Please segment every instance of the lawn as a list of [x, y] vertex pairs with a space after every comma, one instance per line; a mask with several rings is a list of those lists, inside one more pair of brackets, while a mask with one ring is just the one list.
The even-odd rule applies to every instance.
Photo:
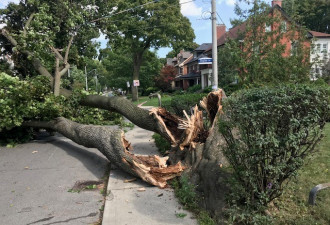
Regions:
[[327, 123], [324, 130], [325, 136], [317, 146], [317, 150], [311, 158], [307, 160], [305, 165], [299, 172], [297, 177], [293, 179], [285, 189], [283, 195], [277, 200], [274, 203], [277, 209], [273, 209], [271, 213], [275, 216], [274, 220], [274, 224], [289, 224], [302, 225], [325, 224], [330, 224], [330, 188], [322, 190], [318, 192], [315, 206], [310, 206], [308, 203], [308, 196], [311, 189], [318, 184], [330, 182], [330, 174], [329, 170], [330, 164], [330, 123]]
[[[158, 107], [158, 99], [157, 97], [149, 99], [149, 97], [147, 96], [141, 96], [137, 102], [135, 102], [133, 103], [137, 105], [143, 103], [144, 103], [143, 106], [151, 106]], [[163, 95], [161, 99], [163, 105], [164, 104], [168, 104], [171, 100], [171, 96], [167, 95]]]

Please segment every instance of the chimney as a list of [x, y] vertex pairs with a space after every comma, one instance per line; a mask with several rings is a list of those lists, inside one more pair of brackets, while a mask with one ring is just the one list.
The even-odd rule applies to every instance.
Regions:
[[226, 33], [226, 26], [223, 24], [217, 24], [217, 39], [218, 39], [223, 35]]
[[273, 0], [272, 2], [272, 6], [273, 8], [276, 4], [277, 5], [281, 7], [282, 7], [282, 0]]

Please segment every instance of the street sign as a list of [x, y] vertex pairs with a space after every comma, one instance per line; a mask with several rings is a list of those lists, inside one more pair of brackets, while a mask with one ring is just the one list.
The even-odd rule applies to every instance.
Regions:
[[140, 86], [140, 84], [139, 80], [133, 80], [133, 86], [138, 87], [136, 86]]
[[212, 64], [212, 60], [213, 62], [212, 58], [201, 58], [199, 59], [198, 60], [198, 64]]

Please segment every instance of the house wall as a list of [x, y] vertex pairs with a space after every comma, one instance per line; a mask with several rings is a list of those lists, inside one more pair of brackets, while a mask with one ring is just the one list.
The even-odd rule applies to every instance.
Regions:
[[314, 80], [322, 76], [323, 71], [322, 70], [322, 69], [327, 61], [328, 62], [330, 58], [330, 37], [328, 38], [317, 38], [313, 39], [312, 43], [312, 47], [310, 53], [310, 62], [313, 63], [312, 68], [311, 75], [311, 79]]

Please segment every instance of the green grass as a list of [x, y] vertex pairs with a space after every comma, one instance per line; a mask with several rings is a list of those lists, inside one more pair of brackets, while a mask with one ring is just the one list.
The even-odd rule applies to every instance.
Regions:
[[174, 189], [176, 198], [178, 199], [180, 203], [184, 206], [184, 208], [193, 212], [197, 217], [198, 223], [201, 225], [215, 225], [215, 223], [211, 217], [210, 218], [209, 213], [202, 209], [198, 206], [198, 197], [195, 191], [195, 186], [188, 182], [188, 177], [184, 175], [183, 175], [179, 178], [177, 178], [172, 181], [172, 185]]
[[[133, 103], [137, 105], [143, 103], [143, 102], [147, 102], [142, 105], [144, 106], [149, 106], [158, 107], [158, 98], [151, 98], [150, 100], [148, 96], [141, 96], [137, 102], [135, 102]], [[171, 100], [171, 96], [165, 95], [163, 95], [161, 99], [162, 103], [162, 104], [166, 104], [170, 102]]]
[[317, 146], [317, 150], [310, 159], [306, 160], [306, 163], [303, 168], [299, 171], [298, 176], [291, 181], [288, 186], [284, 188], [284, 192], [282, 196], [274, 202], [275, 207], [272, 211], [274, 224], [283, 225], [281, 224], [303, 225], [330, 224], [330, 189], [325, 189], [318, 192], [315, 206], [310, 206], [308, 203], [308, 196], [311, 189], [318, 184], [330, 182], [330, 174], [329, 170], [330, 164], [330, 123], [327, 123], [324, 129], [325, 136]]

